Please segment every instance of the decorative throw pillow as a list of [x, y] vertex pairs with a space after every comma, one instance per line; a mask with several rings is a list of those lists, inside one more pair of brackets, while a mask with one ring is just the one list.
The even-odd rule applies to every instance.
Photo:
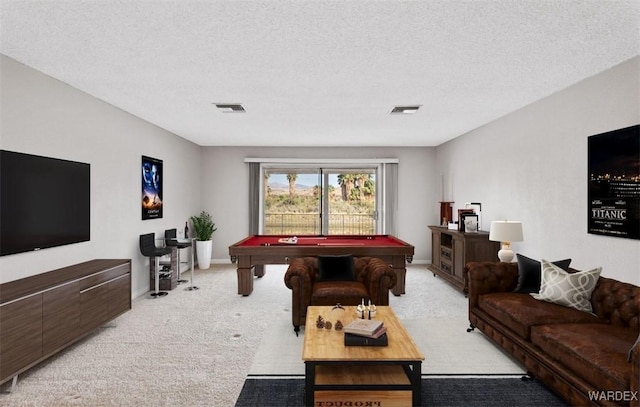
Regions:
[[319, 281], [354, 281], [355, 279], [354, 264], [353, 255], [338, 255], [332, 256], [326, 255], [324, 256], [318, 256]]
[[[518, 282], [517, 286], [514, 290], [514, 292], [527, 293], [537, 293], [540, 291], [541, 277], [541, 265], [539, 261], [532, 259], [520, 254], [516, 254], [518, 267]], [[553, 262], [554, 264], [567, 271], [570, 265], [571, 259], [566, 259]]]
[[530, 294], [536, 299], [571, 307], [583, 311], [592, 312], [592, 308], [590, 300], [593, 291], [598, 281], [602, 268], [600, 267], [591, 270], [572, 273], [566, 272], [559, 267], [545, 260], [541, 260], [542, 272], [540, 294]]

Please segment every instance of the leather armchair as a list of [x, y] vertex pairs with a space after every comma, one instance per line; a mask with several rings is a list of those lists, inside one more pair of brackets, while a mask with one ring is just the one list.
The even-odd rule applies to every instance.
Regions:
[[311, 305], [322, 306], [332, 306], [338, 303], [345, 305], [359, 305], [363, 299], [377, 305], [389, 305], [389, 290], [393, 288], [397, 281], [396, 273], [389, 264], [378, 258], [362, 257], [354, 259], [354, 269], [355, 279], [351, 281], [319, 281], [318, 257], [305, 257], [303, 258], [296, 258], [291, 261], [284, 277], [285, 285], [292, 290], [292, 322], [297, 336], [301, 325], [305, 325], [307, 307]]

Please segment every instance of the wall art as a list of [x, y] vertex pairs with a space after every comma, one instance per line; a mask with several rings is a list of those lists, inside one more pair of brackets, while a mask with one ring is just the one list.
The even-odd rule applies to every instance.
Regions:
[[640, 125], [633, 126], [588, 137], [588, 233], [634, 239], [640, 239]]
[[163, 202], [162, 198], [163, 194], [162, 184], [163, 168], [163, 164], [162, 160], [157, 159], [145, 156], [142, 156], [142, 200], [141, 204], [142, 214], [142, 220], [163, 218]]

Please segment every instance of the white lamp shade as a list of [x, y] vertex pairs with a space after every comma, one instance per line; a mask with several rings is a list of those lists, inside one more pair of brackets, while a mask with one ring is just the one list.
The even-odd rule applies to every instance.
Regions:
[[489, 240], [494, 241], [506, 242], [523, 241], [522, 221], [492, 221], [490, 227]]

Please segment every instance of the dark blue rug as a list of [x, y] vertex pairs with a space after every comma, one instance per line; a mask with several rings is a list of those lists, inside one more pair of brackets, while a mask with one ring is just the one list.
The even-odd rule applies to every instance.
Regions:
[[[524, 381], [519, 377], [509, 378], [423, 378], [422, 383], [422, 406], [468, 407], [518, 407], [522, 406], [559, 407], [565, 407], [569, 405], [538, 381], [533, 379]], [[291, 379], [265, 378], [248, 378], [245, 382], [235, 407], [299, 407], [304, 405], [304, 377]]]

